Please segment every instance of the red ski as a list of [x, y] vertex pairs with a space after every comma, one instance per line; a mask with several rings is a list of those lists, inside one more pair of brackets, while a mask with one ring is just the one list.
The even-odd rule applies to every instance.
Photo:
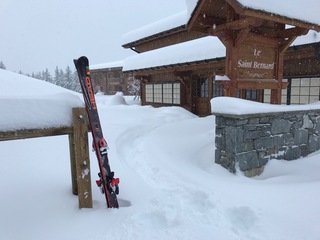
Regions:
[[119, 206], [117, 198], [117, 194], [119, 193], [119, 178], [114, 178], [114, 172], [112, 172], [110, 168], [107, 149], [109, 148], [105, 139], [104, 139], [99, 117], [91, 79], [90, 75], [89, 64], [88, 58], [84, 56], [74, 61], [77, 71], [83, 95], [93, 139], [93, 147], [96, 153], [98, 161], [100, 173], [98, 175], [100, 179], [96, 181], [97, 184], [101, 191], [105, 196], [108, 208], [118, 208]]

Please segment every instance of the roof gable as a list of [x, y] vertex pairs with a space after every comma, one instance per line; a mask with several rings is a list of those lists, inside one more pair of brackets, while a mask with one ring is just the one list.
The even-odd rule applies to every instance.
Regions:
[[[123, 47], [128, 48], [136, 49], [137, 52], [142, 52], [194, 39], [213, 34], [210, 29], [214, 28], [227, 22], [229, 5], [231, 6], [238, 15], [242, 18], [248, 17], [268, 22], [272, 22], [291, 25], [306, 29], [312, 29], [320, 32], [320, 18], [317, 12], [320, 6], [319, 0], [308, 0], [308, 4], [301, 0], [267, 0], [186, 0], [188, 9], [181, 14], [180, 19], [177, 23], [177, 16], [159, 21], [155, 24], [149, 24], [146, 28], [140, 29], [140, 36], [135, 31], [130, 33], [131, 38], [125, 37]], [[162, 25], [161, 31], [154, 31], [159, 28], [159, 24]], [[147, 29], [153, 29], [152, 35]], [[302, 10], [304, 11], [297, 11], [297, 9]], [[132, 39], [133, 34], [136, 36]], [[165, 37], [166, 41], [162, 42]], [[145, 48], [142, 46], [149, 45]], [[158, 47], [156, 43], [160, 43]]]

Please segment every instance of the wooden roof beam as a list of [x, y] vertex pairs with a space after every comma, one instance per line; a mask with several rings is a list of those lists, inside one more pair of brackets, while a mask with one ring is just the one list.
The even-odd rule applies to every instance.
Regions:
[[279, 49], [280, 54], [284, 54], [285, 52], [295, 40], [298, 36], [296, 35], [294, 36], [292, 36], [287, 39], [282, 41]]
[[224, 23], [226, 24], [221, 24], [215, 27], [209, 31], [211, 33], [209, 34], [215, 35], [219, 32], [223, 30], [232, 30], [234, 31], [249, 28], [253, 28], [258, 27], [263, 24], [263, 20], [258, 19], [249, 17], [250, 18], [244, 18], [230, 22]]
[[291, 28], [278, 31], [274, 33], [270, 33], [270, 37], [287, 38], [291, 38], [293, 36], [297, 36], [306, 35], [308, 33], [309, 29], [297, 27], [293, 27], [295, 28]]
[[201, 27], [206, 28], [211, 28], [211, 29], [218, 25], [222, 24], [226, 21], [223, 19], [211, 16], [209, 16], [205, 14], [201, 14], [197, 17], [197, 21]]

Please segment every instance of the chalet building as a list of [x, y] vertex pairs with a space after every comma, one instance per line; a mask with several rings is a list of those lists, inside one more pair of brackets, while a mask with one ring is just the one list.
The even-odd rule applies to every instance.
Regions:
[[128, 86], [130, 81], [132, 81], [130, 77], [125, 77], [122, 71], [123, 65], [123, 61], [118, 61], [109, 63], [93, 65], [90, 66], [91, 77], [94, 85], [95, 92], [102, 92], [108, 95], [113, 95], [118, 92], [122, 92], [128, 96]]
[[[319, 35], [314, 31], [320, 31], [319, 20], [311, 18], [317, 14], [303, 15], [307, 12], [313, 13], [318, 10], [311, 4], [306, 4], [302, 1], [293, 1], [291, 5], [286, 7], [286, 12], [295, 14], [294, 18], [284, 14], [279, 0], [268, 6], [258, 1], [235, 0], [194, 0], [189, 2], [187, 10], [171, 17], [131, 32], [124, 36], [124, 42], [123, 47], [131, 49], [140, 54], [127, 58], [123, 63], [123, 74], [131, 74], [141, 82], [141, 100], [143, 105], [150, 104], [156, 107], [176, 105], [181, 106], [198, 115], [202, 116], [210, 114], [210, 98], [217, 96], [229, 96], [276, 104], [301, 104], [319, 101], [320, 75], [320, 60]], [[296, 11], [303, 8], [305, 11]], [[300, 38], [306, 40], [300, 42]]]

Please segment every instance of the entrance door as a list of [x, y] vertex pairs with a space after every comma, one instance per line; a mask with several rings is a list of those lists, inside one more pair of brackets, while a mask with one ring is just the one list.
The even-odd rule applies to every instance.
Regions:
[[197, 91], [195, 99], [195, 114], [199, 116], [206, 116], [211, 114], [211, 110], [210, 103], [212, 88], [212, 82], [211, 80], [210, 82], [208, 77], [202, 77], [198, 79], [197, 80]]

